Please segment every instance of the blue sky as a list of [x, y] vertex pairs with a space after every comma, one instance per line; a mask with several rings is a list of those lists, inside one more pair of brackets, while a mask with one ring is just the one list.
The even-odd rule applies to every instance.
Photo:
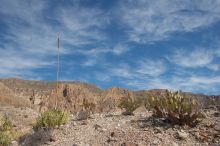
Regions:
[[127, 88], [135, 90], [145, 89], [164, 88], [196, 92], [197, 93], [216, 94], [220, 94], [220, 0], [108, 0], [0, 0], [0, 78], [17, 77], [26, 79], [45, 80], [56, 80], [56, 40], [59, 32], [61, 39], [61, 73], [60, 78], [63, 80], [77, 80], [95, 84], [104, 89], [113, 86]]

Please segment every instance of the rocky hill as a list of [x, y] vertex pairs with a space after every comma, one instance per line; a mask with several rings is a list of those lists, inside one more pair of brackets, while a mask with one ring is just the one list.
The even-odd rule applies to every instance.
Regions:
[[2, 83], [0, 81], [0, 105], [11, 105], [16, 107], [20, 107], [29, 106], [29, 101], [25, 99], [22, 97], [17, 96], [13, 91], [13, 90], [9, 88]]
[[[58, 91], [56, 88], [56, 82], [42, 81], [34, 81], [24, 80], [13, 78], [7, 79], [0, 79], [0, 100], [2, 104], [4, 100], [9, 98], [14, 99], [11, 101], [20, 101], [25, 100], [21, 103], [28, 103], [33, 105], [33, 107], [39, 110], [56, 104], [55, 101], [59, 102], [59, 105], [67, 109], [72, 112], [76, 112], [82, 109], [82, 103], [85, 99], [89, 102], [95, 104], [95, 111], [99, 112], [103, 112], [116, 111], [118, 102], [122, 98], [129, 97], [133, 99], [139, 98], [143, 99], [149, 96], [161, 96], [165, 94], [165, 89], [144, 90], [138, 91], [131, 91], [126, 89], [120, 88], [111, 88], [104, 90], [99, 88], [94, 85], [89, 84], [80, 82], [60, 82]], [[197, 94], [189, 93], [185, 92], [184, 94], [198, 98], [201, 103], [202, 103], [203, 107], [206, 107], [213, 104], [220, 105], [219, 96], [209, 96], [201, 94]]]
[[[121, 98], [142, 99], [147, 98], [150, 96], [162, 96], [166, 93], [166, 89], [161, 89], [134, 91], [121, 88], [111, 88], [104, 90], [90, 84], [78, 82], [60, 82], [57, 91], [55, 82], [35, 81], [31, 81], [16, 79], [0, 79], [0, 117], [7, 115], [11, 119], [14, 131], [19, 134], [19, 138], [13, 141], [11, 145], [14, 146], [44, 146], [48, 145], [55, 146], [59, 145], [72, 146], [100, 146], [104, 145], [111, 146], [115, 145], [122, 146], [129, 146], [162, 145], [167, 146], [198, 145], [219, 145], [220, 130], [219, 111], [215, 108], [204, 109], [203, 112], [205, 118], [195, 127], [181, 126], [176, 125], [174, 126], [167, 122], [153, 117], [152, 112], [141, 107], [135, 111], [133, 116], [126, 116], [122, 115], [117, 106]], [[45, 130], [33, 131], [33, 126], [36, 122], [39, 116], [41, 111], [51, 106], [56, 105], [56, 100], [66, 111], [70, 111], [69, 117], [70, 119], [68, 123], [52, 130]], [[196, 94], [184, 92], [188, 96], [192, 96], [199, 99], [204, 108], [210, 105], [219, 105], [219, 96], [209, 96], [201, 94]], [[87, 119], [79, 118], [82, 105], [85, 100], [95, 105], [94, 111]]]

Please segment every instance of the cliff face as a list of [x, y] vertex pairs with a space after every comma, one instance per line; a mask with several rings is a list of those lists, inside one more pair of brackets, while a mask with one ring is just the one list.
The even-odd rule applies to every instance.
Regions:
[[[101, 90], [101, 89], [93, 85], [85, 83], [77, 82], [60, 82], [58, 90], [56, 90], [56, 82], [35, 81], [31, 81], [16, 79], [0, 79], [0, 102], [3, 103], [12, 104], [13, 102], [18, 103], [18, 101], [32, 105], [35, 109], [40, 110], [57, 105], [61, 106], [67, 110], [72, 112], [76, 112], [82, 109], [82, 105], [84, 100], [86, 100], [90, 103], [96, 104], [95, 105], [94, 111], [99, 112], [108, 112], [118, 110], [117, 106], [120, 99], [128, 97], [133, 99], [138, 98], [142, 99], [146, 98], [150, 96], [164, 96], [166, 89], [143, 90], [139, 91], [131, 91], [126, 89], [118, 88], [110, 88], [105, 90]], [[200, 94], [186, 93], [185, 94], [198, 98], [200, 102], [204, 105], [204, 107], [214, 103], [215, 104], [220, 105], [219, 98], [218, 96], [208, 96]], [[10, 98], [10, 102], [8, 101]]]

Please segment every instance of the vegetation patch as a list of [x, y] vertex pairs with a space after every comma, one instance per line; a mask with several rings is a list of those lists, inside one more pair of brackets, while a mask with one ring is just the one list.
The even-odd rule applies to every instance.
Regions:
[[37, 121], [35, 127], [34, 125], [34, 130], [36, 131], [40, 129], [51, 129], [61, 126], [59, 125], [63, 125], [65, 124], [69, 121], [69, 117], [67, 113], [59, 109], [53, 109], [43, 112]]
[[94, 112], [94, 111], [96, 107], [94, 103], [90, 102], [86, 99], [84, 97], [82, 105], [83, 109], [83, 110], [87, 111]]
[[0, 146], [9, 146], [13, 140], [14, 140], [16, 136], [15, 136], [16, 134], [15, 133], [12, 129], [12, 123], [8, 117], [6, 116], [2, 117], [4, 118], [0, 118]]
[[149, 107], [153, 109], [154, 115], [156, 117], [163, 118], [173, 124], [183, 125], [194, 126], [199, 122], [199, 119], [203, 117], [202, 113], [200, 112], [199, 107], [198, 101], [197, 99], [192, 97], [186, 96], [180, 92], [179, 91], [175, 92], [171, 92], [167, 90], [166, 93], [166, 95], [162, 97], [149, 97], [147, 98], [147, 102], [145, 102], [145, 107], [148, 108], [150, 108]]
[[120, 108], [126, 110], [122, 113], [125, 115], [133, 115], [133, 112], [141, 105], [141, 101], [139, 100], [133, 100], [130, 98], [122, 98], [120, 101], [119, 105], [117, 106]]

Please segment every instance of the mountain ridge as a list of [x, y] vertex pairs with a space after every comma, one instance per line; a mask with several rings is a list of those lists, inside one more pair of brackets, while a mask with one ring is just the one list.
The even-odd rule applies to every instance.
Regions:
[[[95, 85], [83, 82], [75, 81], [59, 81], [59, 103], [67, 108], [71, 111], [77, 111], [81, 110], [81, 106], [82, 102], [86, 99], [91, 102], [97, 105], [96, 108], [97, 111], [109, 111], [117, 109], [117, 105], [120, 99], [128, 97], [133, 99], [138, 98], [146, 98], [150, 96], [159, 96], [165, 94], [166, 89], [161, 89], [139, 90], [131, 90], [124, 88], [115, 87], [111, 87], [106, 89], [101, 89]], [[14, 78], [8, 78], [6, 79], [0, 79], [0, 83], [4, 84], [6, 86], [13, 91], [15, 95], [19, 98], [26, 98], [32, 104], [37, 107], [44, 106], [48, 107], [49, 105], [54, 104], [54, 99], [48, 97], [55, 96], [56, 88], [56, 81], [46, 81], [26, 80]], [[185, 94], [197, 98], [205, 107], [214, 104], [220, 105], [220, 95], [211, 96], [203, 94], [197, 94], [190, 92], [182, 92]], [[66, 89], [68, 95], [64, 98], [63, 94]]]

